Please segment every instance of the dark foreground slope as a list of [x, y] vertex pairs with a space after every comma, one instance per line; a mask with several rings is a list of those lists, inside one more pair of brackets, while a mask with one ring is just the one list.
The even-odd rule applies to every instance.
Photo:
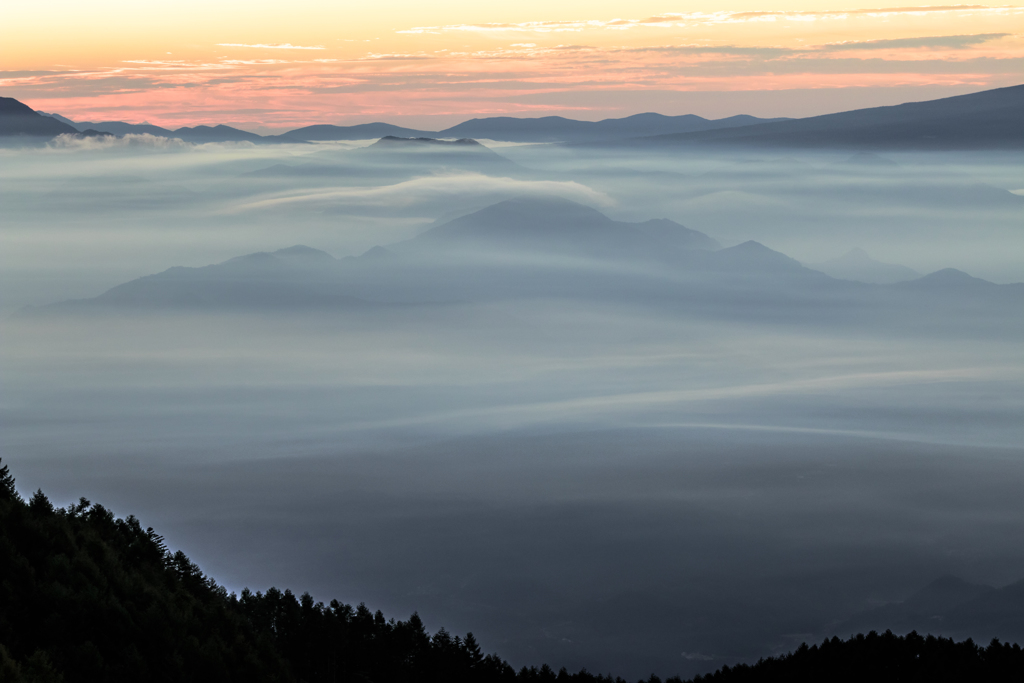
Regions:
[[13, 481], [3, 466], [0, 487], [0, 681], [173, 681], [182, 680], [265, 681], [288, 680], [285, 663], [265, 636], [261, 637], [245, 620], [240, 604], [207, 578], [181, 553], [171, 554], [153, 529], [143, 529], [136, 518], [118, 519], [109, 511], [84, 499], [66, 509], [55, 509], [40, 491], [27, 504], [14, 494]]
[[[109, 510], [83, 499], [65, 509], [55, 508], [40, 490], [27, 503], [19, 497], [6, 466], [0, 467], [0, 682], [135, 681], [299, 681], [516, 683], [521, 682], [623, 683], [622, 679], [534, 667], [515, 670], [496, 655], [483, 655], [472, 634], [455, 638], [443, 629], [429, 636], [417, 614], [402, 622], [334, 601], [328, 605], [274, 589], [261, 593], [228, 594], [179, 551], [171, 554], [153, 528], [143, 529], [136, 518], [117, 519]], [[992, 642], [987, 648], [935, 637], [880, 635], [873, 633], [844, 642], [834, 638], [785, 656], [720, 670], [699, 680], [726, 681], [1017, 681], [1024, 675], [1024, 654], [1019, 647]]]
[[1024, 675], [1024, 655], [1018, 645], [1002, 644], [994, 640], [984, 649], [969, 640], [957, 643], [950, 639], [920, 636], [916, 632], [900, 637], [887, 631], [880, 635], [874, 632], [844, 641], [834, 637], [818, 646], [803, 645], [793, 653], [760, 661], [756, 664], [722, 668], [713, 674], [695, 677], [695, 681], [722, 683], [759, 683], [764, 681], [853, 683], [890, 681], [921, 683], [943, 681], [1020, 681]]
[[152, 529], [143, 529], [136, 518], [117, 519], [109, 510], [84, 500], [65, 509], [54, 508], [40, 490], [26, 503], [16, 493], [6, 466], [0, 468], [0, 681], [248, 681], [354, 681], [515, 680], [515, 673], [497, 657], [483, 657], [471, 634], [459, 639], [442, 630], [430, 637], [415, 613], [407, 622], [385, 621], [382, 614], [332, 601], [330, 605], [316, 604], [308, 594], [298, 598], [289, 591], [229, 595], [181, 552], [171, 553]]

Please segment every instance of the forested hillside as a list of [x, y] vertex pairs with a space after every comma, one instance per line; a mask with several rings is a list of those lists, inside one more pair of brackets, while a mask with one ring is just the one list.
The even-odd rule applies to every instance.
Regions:
[[[67, 508], [55, 508], [40, 490], [26, 502], [18, 495], [13, 477], [6, 466], [0, 467], [0, 682], [45, 682], [242, 681], [397, 683], [411, 682], [482, 683], [500, 682], [625, 683], [618, 678], [532, 667], [516, 671], [497, 655], [485, 655], [471, 633], [456, 637], [442, 629], [430, 636], [415, 613], [406, 621], [387, 620], [382, 613], [333, 601], [328, 605], [278, 589], [231, 596], [180, 551], [171, 552], [153, 528], [144, 528], [135, 517], [119, 518], [102, 506], [83, 499]], [[696, 681], [1024, 681], [1024, 654], [1019, 647], [993, 642], [987, 647], [913, 634], [904, 637], [873, 633], [843, 641], [836, 638], [782, 657], [724, 669]], [[653, 674], [649, 683], [661, 683]]]

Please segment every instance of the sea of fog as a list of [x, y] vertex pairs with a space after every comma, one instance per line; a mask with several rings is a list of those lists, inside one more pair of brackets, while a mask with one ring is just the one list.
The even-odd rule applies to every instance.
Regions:
[[830, 636], [852, 615], [905, 597], [942, 575], [1001, 586], [1024, 577], [1024, 350], [1017, 326], [965, 317], [904, 325], [858, 324], [725, 310], [713, 317], [615, 297], [580, 299], [543, 296], [331, 311], [133, 311], [107, 315], [27, 316], [26, 308], [98, 295], [115, 285], [174, 266], [200, 266], [302, 243], [344, 258], [410, 238], [437, 224], [514, 196], [558, 196], [589, 205], [620, 221], [667, 217], [730, 246], [753, 239], [808, 264], [828, 261], [854, 248], [925, 274], [949, 266], [998, 283], [1024, 282], [1024, 185], [1019, 154], [671, 153], [529, 145], [493, 146], [501, 160], [447, 165], [381, 163], [360, 144], [275, 145], [181, 144], [141, 138], [0, 152], [0, 451], [25, 495], [41, 487], [60, 505], [85, 497], [153, 526], [229, 589], [281, 587], [368, 606], [400, 619], [417, 610], [430, 630], [472, 631], [487, 652], [496, 651], [515, 665], [547, 663], [627, 676], [690, 674], [796, 647], [802, 640]]

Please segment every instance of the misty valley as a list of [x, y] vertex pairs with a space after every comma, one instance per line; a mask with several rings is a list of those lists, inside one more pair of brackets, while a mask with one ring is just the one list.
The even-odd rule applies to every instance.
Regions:
[[[228, 592], [283, 590], [370, 608], [433, 632], [473, 633], [484, 653], [497, 652], [513, 669], [533, 665], [635, 678], [697, 675], [869, 631], [1024, 642], [1024, 166], [1019, 143], [1001, 145], [920, 115], [926, 144], [896, 144], [891, 122], [862, 115], [822, 128], [797, 125], [813, 119], [607, 123], [539, 130], [498, 120], [440, 132], [380, 129], [362, 139], [312, 127], [272, 139], [204, 139], [128, 129], [70, 133], [0, 149], [0, 449], [26, 502], [38, 488], [59, 508], [85, 497], [155, 529]], [[83, 509], [59, 518], [73, 527], [104, 515]], [[1019, 86], [1000, 110], [1022, 112]]]

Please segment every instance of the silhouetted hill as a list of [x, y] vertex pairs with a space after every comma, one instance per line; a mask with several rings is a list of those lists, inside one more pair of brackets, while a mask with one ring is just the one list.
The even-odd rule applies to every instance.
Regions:
[[44, 116], [36, 112], [26, 105], [13, 98], [0, 97], [0, 138], [50, 138], [63, 134], [75, 134], [79, 132], [76, 128], [48, 116]]
[[393, 136], [386, 136], [367, 147], [350, 151], [350, 155], [364, 164], [388, 165], [400, 171], [435, 172], [447, 169], [486, 173], [491, 172], [500, 172], [504, 174], [524, 172], [519, 165], [472, 139], [442, 140], [431, 138], [404, 138]]
[[279, 138], [283, 140], [304, 142], [313, 141], [327, 141], [368, 140], [387, 136], [408, 137], [427, 137], [436, 136], [436, 133], [406, 128], [390, 124], [378, 123], [359, 124], [350, 126], [339, 126], [326, 124], [312, 125], [293, 130], [277, 136], [266, 136]]
[[718, 268], [746, 275], [757, 273], [774, 274], [800, 274], [815, 275], [814, 271], [804, 268], [798, 261], [771, 249], [758, 242], [752, 240], [717, 252], [709, 257], [709, 262]]
[[561, 198], [520, 197], [493, 205], [433, 228], [416, 238], [415, 242], [423, 244], [443, 242], [450, 245], [487, 247], [550, 253], [571, 253], [621, 258], [646, 255], [651, 256], [675, 249], [717, 249], [721, 246], [709, 236], [664, 219], [635, 224], [615, 221], [593, 208]]
[[821, 116], [704, 132], [654, 136], [632, 144], [656, 146], [697, 145], [817, 148], [957, 150], [962, 149], [984, 149], [999, 150], [1024, 148], [1024, 85], [935, 100], [857, 110]]
[[219, 264], [195, 268], [177, 266], [153, 275], [145, 276], [117, 286], [92, 299], [66, 301], [43, 309], [51, 312], [74, 311], [81, 312], [124, 309], [167, 310], [272, 309], [345, 308], [364, 308], [373, 304], [338, 291], [333, 282], [337, 260], [325, 252], [298, 245], [271, 253], [259, 252], [230, 259]]
[[945, 268], [917, 279], [893, 284], [892, 289], [923, 296], [940, 296], [949, 300], [976, 301], [980, 300], [995, 301], [1020, 301], [1024, 295], [1024, 283], [999, 284], [971, 276], [963, 271], [951, 268]]
[[1019, 311], [1024, 304], [1024, 283], [997, 284], [951, 268], [946, 268], [913, 280], [899, 282], [886, 286], [888, 291], [910, 302], [942, 301], [952, 315], [960, 317], [964, 326], [974, 324], [973, 320], [990, 315], [996, 310], [1004, 309], [1008, 315], [1021, 319], [1014, 311]]
[[187, 142], [205, 143], [210, 142], [234, 142], [245, 141], [257, 143], [264, 141], [261, 136], [224, 125], [210, 126], [201, 125], [194, 127], [185, 127], [174, 130], [171, 135]]
[[988, 289], [999, 286], [983, 279], [974, 277], [962, 271], [951, 268], [946, 268], [929, 274], [901, 285], [904, 289], [954, 289], [958, 290], [969, 289]]

